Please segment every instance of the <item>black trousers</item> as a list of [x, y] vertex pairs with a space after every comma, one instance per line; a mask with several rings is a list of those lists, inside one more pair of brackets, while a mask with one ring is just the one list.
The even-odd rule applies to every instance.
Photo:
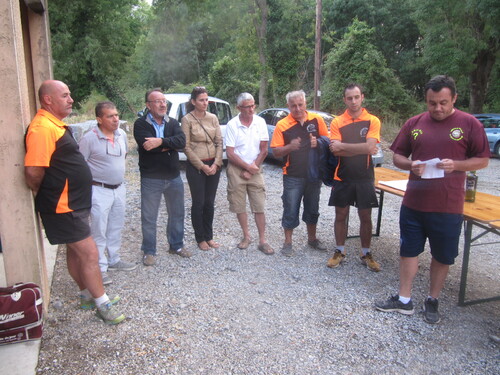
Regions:
[[[220, 177], [220, 170], [214, 175], [208, 176], [195, 168], [188, 161], [186, 168], [186, 176], [190, 188], [192, 200], [191, 215], [192, 224], [195, 234], [195, 238], [197, 243], [204, 241], [209, 241], [213, 239], [213, 229], [214, 203]], [[207, 162], [206, 165], [211, 165], [212, 162]]]

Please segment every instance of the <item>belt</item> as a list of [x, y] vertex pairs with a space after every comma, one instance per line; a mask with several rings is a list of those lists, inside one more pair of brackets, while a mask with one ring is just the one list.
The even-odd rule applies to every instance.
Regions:
[[110, 189], [116, 189], [121, 186], [121, 183], [116, 185], [111, 185], [103, 183], [102, 182], [92, 181], [92, 185], [97, 186], [98, 186]]

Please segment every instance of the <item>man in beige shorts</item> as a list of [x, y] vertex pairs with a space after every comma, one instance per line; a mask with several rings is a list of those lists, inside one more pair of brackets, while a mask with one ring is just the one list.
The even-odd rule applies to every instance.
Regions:
[[265, 120], [254, 114], [255, 104], [253, 96], [248, 93], [243, 93], [238, 96], [237, 107], [240, 113], [228, 122], [225, 137], [227, 154], [229, 162], [227, 170], [228, 188], [228, 200], [230, 204], [230, 211], [237, 214], [237, 218], [243, 232], [243, 237], [237, 247], [244, 250], [249, 247], [251, 240], [248, 224], [248, 216], [246, 212], [246, 196], [248, 195], [251, 210], [254, 214], [255, 220], [259, 235], [259, 242], [258, 249], [267, 255], [271, 255], [275, 252], [266, 241], [265, 234], [265, 186], [260, 167], [267, 155], [269, 137]]

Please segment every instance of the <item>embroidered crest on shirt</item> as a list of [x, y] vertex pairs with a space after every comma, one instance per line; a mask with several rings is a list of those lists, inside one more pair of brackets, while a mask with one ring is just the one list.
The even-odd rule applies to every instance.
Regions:
[[309, 123], [311, 124], [308, 124], [306, 129], [308, 133], [312, 133], [316, 131], [316, 125], [313, 123]]
[[450, 137], [452, 140], [459, 141], [462, 139], [463, 139], [463, 132], [461, 128], [452, 128], [450, 132]]
[[368, 127], [365, 127], [361, 129], [360, 132], [360, 137], [365, 138], [368, 132]]

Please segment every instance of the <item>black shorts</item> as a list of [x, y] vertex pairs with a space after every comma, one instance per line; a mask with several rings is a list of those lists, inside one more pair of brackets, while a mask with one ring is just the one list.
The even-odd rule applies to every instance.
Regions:
[[90, 236], [90, 227], [89, 223], [90, 209], [83, 209], [81, 210], [61, 214], [45, 213], [40, 213], [40, 214], [47, 238], [52, 245], [72, 243], [80, 241]]
[[374, 183], [370, 181], [364, 182], [358, 182], [348, 183], [350, 182], [337, 181], [334, 185], [332, 189], [328, 205], [331, 206], [342, 207], [346, 207], [350, 205], [357, 207], [359, 209], [365, 209], [378, 207], [378, 201], [375, 190]]

